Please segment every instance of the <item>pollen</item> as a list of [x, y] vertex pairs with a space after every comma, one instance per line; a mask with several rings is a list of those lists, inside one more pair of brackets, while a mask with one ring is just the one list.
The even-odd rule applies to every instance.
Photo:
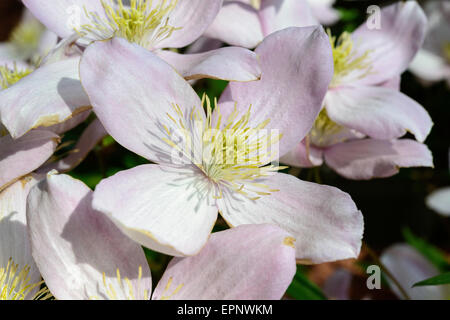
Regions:
[[[103, 288], [107, 298], [110, 300], [134, 300], [141, 299], [141, 296], [136, 296], [134, 288], [131, 282], [128, 278], [122, 278], [119, 269], [117, 269], [116, 274], [115, 281], [111, 282], [107, 281], [105, 273], [103, 271], [102, 278], [102, 282]], [[139, 270], [137, 284], [137, 289], [138, 293], [143, 293], [144, 300], [149, 300], [150, 296], [150, 289], [141, 288], [142, 274], [142, 266], [139, 266]], [[90, 300], [98, 300], [101, 299], [97, 296], [92, 296]]]
[[89, 12], [85, 9], [85, 14], [90, 22], [82, 26], [80, 30], [76, 30], [79, 34], [84, 35], [92, 41], [108, 39], [115, 36], [124, 38], [131, 42], [136, 43], [145, 47], [152, 47], [157, 43], [171, 36], [173, 32], [179, 29], [169, 25], [169, 15], [175, 8], [178, 0], [163, 0], [159, 1], [154, 5], [152, 0], [131, 0], [129, 5], [124, 5], [122, 0], [102, 0], [101, 3], [105, 13], [106, 17], [100, 17], [98, 13], [93, 12]]
[[334, 87], [344, 82], [348, 82], [352, 80], [357, 80], [363, 78], [372, 73], [372, 68], [370, 58], [370, 50], [358, 55], [354, 48], [354, 43], [351, 37], [351, 34], [347, 32], [343, 32], [338, 38], [332, 36], [330, 30], [327, 31], [331, 43], [334, 65], [334, 75], [330, 86]]
[[27, 68], [23, 69], [19, 69], [15, 63], [12, 69], [5, 65], [6, 66], [0, 66], [0, 85], [2, 89], [6, 89], [20, 80], [31, 73], [34, 70]]
[[[170, 129], [165, 127], [167, 137], [164, 141], [191, 160], [194, 165], [198, 167], [209, 180], [216, 187], [215, 198], [222, 198], [225, 187], [254, 200], [277, 191], [258, 181], [286, 167], [271, 165], [265, 165], [278, 155], [278, 144], [283, 135], [265, 129], [271, 119], [268, 119], [254, 126], [250, 125], [251, 107], [240, 117], [235, 105], [234, 111], [223, 121], [217, 101], [214, 99], [214, 107], [218, 115], [213, 122], [211, 100], [203, 94], [202, 105], [206, 107], [206, 119], [201, 117], [202, 109], [193, 109], [192, 113], [187, 117], [182, 112], [178, 105], [172, 105], [176, 115], [167, 114], [174, 127], [183, 135], [184, 146], [180, 144]], [[201, 148], [195, 147], [195, 137], [199, 137]]]
[[22, 269], [10, 258], [6, 267], [0, 268], [0, 300], [25, 300], [29, 298], [36, 300], [43, 300], [50, 299], [52, 296], [48, 290], [49, 289], [41, 289], [32, 295], [33, 292], [43, 284], [43, 281], [37, 283], [31, 284], [29, 275], [30, 271], [30, 267], [26, 266]]

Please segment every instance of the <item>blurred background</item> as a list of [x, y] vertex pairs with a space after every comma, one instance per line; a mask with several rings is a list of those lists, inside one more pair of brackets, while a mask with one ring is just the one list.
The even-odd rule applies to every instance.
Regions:
[[[395, 243], [408, 242], [425, 255], [443, 271], [448, 271], [448, 265], [450, 249], [450, 219], [440, 216], [426, 207], [424, 198], [437, 188], [450, 186], [449, 158], [450, 136], [450, 90], [445, 82], [428, 85], [423, 84], [409, 72], [405, 72], [402, 76], [401, 90], [426, 108], [434, 121], [434, 127], [426, 142], [434, 156], [435, 169], [427, 168], [401, 169], [399, 174], [391, 178], [366, 181], [352, 181], [344, 179], [325, 167], [321, 167], [317, 172], [307, 168], [294, 173], [302, 179], [313, 181], [337, 187], [349, 193], [363, 213], [365, 222], [364, 244], [359, 261], [350, 260], [316, 266], [299, 266], [297, 274], [285, 298], [298, 299], [322, 299], [326, 297], [320, 288], [335, 271], [342, 268], [353, 274], [350, 287], [349, 297], [353, 299], [369, 298], [374, 299], [397, 299], [384, 281], [383, 290], [367, 290], [365, 266], [376, 263], [377, 258], [384, 249]], [[126, 150], [109, 138], [105, 138], [77, 169], [70, 173], [75, 177], [81, 179], [92, 188], [102, 179], [122, 170], [127, 169], [147, 161]], [[341, 20], [330, 28], [333, 34], [338, 34], [345, 30], [351, 31], [366, 19], [366, 8], [374, 2], [337, 0], [334, 7], [340, 11]], [[0, 0], [0, 41], [7, 41], [12, 31], [20, 19], [23, 9], [20, 0]], [[170, 258], [161, 254], [146, 250], [155, 282], [157, 282]], [[206, 92], [210, 97], [219, 96], [227, 82], [212, 80], [205, 80], [196, 83], [195, 87], [200, 94]], [[67, 133], [64, 137], [69, 149], [77, 139], [85, 126], [85, 124]], [[216, 230], [224, 229], [224, 224], [219, 221]], [[394, 1], [378, 2], [386, 4]], [[60, 155], [67, 150], [60, 150]]]

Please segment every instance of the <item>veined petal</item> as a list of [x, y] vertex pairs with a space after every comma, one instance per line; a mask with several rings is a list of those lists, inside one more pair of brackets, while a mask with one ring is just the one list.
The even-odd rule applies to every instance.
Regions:
[[254, 48], [262, 41], [264, 37], [258, 11], [248, 4], [235, 1], [227, 1], [224, 4], [216, 18], [206, 31], [204, 35], [211, 38], [220, 40], [231, 45], [239, 46], [247, 48]]
[[[80, 67], [80, 74], [83, 86], [88, 94], [95, 113], [111, 136], [124, 147], [152, 161], [159, 163], [172, 163], [175, 149], [165, 141], [173, 132], [177, 125], [168, 114], [173, 114], [175, 104], [183, 115], [190, 116], [195, 108], [201, 108], [201, 101], [193, 89], [171, 66], [149, 51], [123, 39], [115, 38], [110, 41], [94, 43], [87, 48], [83, 56]], [[199, 112], [200, 121], [204, 120], [205, 116], [204, 112]], [[184, 132], [175, 132], [176, 135]]]
[[307, 145], [307, 141], [303, 140], [288, 153], [287, 153], [279, 159], [281, 163], [296, 167], [307, 168], [314, 167], [322, 165], [323, 161], [323, 151], [320, 149], [310, 145]]
[[61, 123], [82, 112], [90, 109], [90, 103], [80, 84], [78, 73], [79, 62], [79, 58], [75, 57], [46, 65], [39, 68], [10, 87], [0, 92], [0, 113], [2, 122], [14, 138], [18, 138], [30, 130], [42, 126], [47, 127]]
[[259, 56], [262, 70], [261, 80], [247, 83], [230, 83], [220, 98], [220, 111], [224, 119], [233, 112], [236, 103], [237, 111], [243, 113], [252, 105], [250, 124], [257, 125], [265, 121], [270, 120], [265, 129], [278, 130], [283, 136], [280, 142], [280, 155], [287, 153], [304, 138], [311, 128], [322, 106], [322, 102], [333, 74], [333, 62], [330, 44], [327, 36], [321, 27], [292, 28], [288, 28], [269, 35], [258, 47], [255, 51]]
[[243, 82], [259, 80], [261, 73], [261, 69], [259, 65], [257, 55], [253, 52], [243, 48], [235, 47], [226, 47], [202, 53], [194, 54], [180, 54], [170, 51], [160, 51], [156, 54], [170, 64], [187, 80], [206, 78], [218, 79], [230, 81], [239, 81]]
[[280, 299], [291, 282], [296, 270], [295, 263], [295, 252], [293, 238], [286, 232], [279, 228], [269, 225], [246, 225], [213, 234], [207, 244], [197, 256], [183, 258], [174, 258], [168, 266], [153, 295], [152, 299], [221, 300], [247, 300]]
[[214, 203], [208, 203], [208, 193], [211, 186], [199, 169], [193, 167], [179, 168], [164, 167], [157, 165], [143, 165], [119, 173], [102, 181], [96, 188], [94, 195], [93, 208], [107, 214], [122, 231], [132, 239], [153, 250], [175, 256], [194, 255], [205, 245], [217, 218], [217, 208]]
[[118, 228], [103, 214], [92, 209], [91, 205], [92, 197], [92, 191], [80, 181], [65, 175], [48, 174], [46, 179], [42, 181], [31, 190], [27, 202], [27, 216], [33, 256], [49, 289], [57, 299], [113, 299], [114, 295], [111, 290], [109, 284], [113, 285], [116, 295], [116, 299], [144, 299], [146, 289], [148, 294], [151, 290], [151, 277], [149, 268], [142, 248], [122, 234]]
[[350, 258], [356, 258], [359, 254], [363, 229], [363, 217], [350, 196], [336, 188], [303, 181], [286, 174], [278, 173], [260, 181], [274, 190], [279, 190], [263, 196], [256, 200], [250, 200], [236, 193], [224, 193], [223, 199], [218, 200], [219, 211], [229, 225], [234, 226], [245, 224], [257, 224], [268, 223], [277, 225], [291, 234], [296, 240], [296, 257], [304, 263], [319, 263]]
[[401, 137], [408, 132], [413, 133], [418, 141], [423, 142], [426, 138], [431, 130], [433, 124], [429, 115], [425, 109], [415, 101], [404, 94], [390, 88], [366, 86], [359, 86], [355, 87], [342, 87], [328, 92], [325, 99], [325, 104], [328, 115], [332, 120], [344, 126], [354, 129], [371, 137], [377, 139], [393, 139]]
[[407, 1], [393, 4], [382, 9], [379, 19], [380, 26], [374, 25], [375, 21], [363, 23], [352, 35], [355, 45], [357, 51], [356, 56], [369, 52], [372, 69], [372, 73], [357, 81], [361, 84], [374, 84], [382, 82], [404, 72], [422, 45], [424, 40], [427, 21], [425, 14], [418, 4], [414, 1]]
[[43, 164], [53, 153], [59, 141], [59, 137], [55, 134], [51, 132], [38, 130], [33, 130], [24, 136], [16, 140], [12, 139], [9, 135], [0, 138], [0, 190], [2, 190], [5, 186], [19, 178], [33, 171]]
[[363, 140], [351, 141], [342, 143], [331, 147], [325, 151], [325, 160], [328, 166], [341, 175], [349, 179], [362, 180], [389, 177], [397, 173], [401, 167], [433, 167], [433, 158], [431, 153], [427, 146], [410, 139], [386, 140], [365, 139]]
[[200, 37], [214, 20], [222, 6], [223, 0], [210, 0], [206, 1], [202, 0], [178, 0], [177, 4], [173, 11], [169, 15], [168, 20], [170, 25], [180, 29], [175, 31], [172, 35], [159, 43], [158, 43], [157, 48], [180, 48], [188, 45]]

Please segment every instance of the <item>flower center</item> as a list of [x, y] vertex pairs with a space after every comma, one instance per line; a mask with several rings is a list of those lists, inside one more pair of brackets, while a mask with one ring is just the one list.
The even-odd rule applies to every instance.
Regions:
[[250, 0], [250, 2], [251, 6], [252, 6], [257, 10], [259, 10], [261, 6], [261, 0]]
[[[104, 272], [103, 273], [102, 282], [105, 294], [109, 300], [134, 300], [141, 299], [142, 297], [136, 297], [133, 286], [131, 282], [128, 278], [122, 278], [118, 268], [116, 271], [116, 281], [111, 283], [106, 280], [106, 276]], [[150, 289], [140, 288], [142, 279], [142, 268], [143, 267], [139, 266], [138, 280], [137, 285], [137, 290], [139, 293], [143, 293], [143, 298], [145, 300], [149, 300], [150, 296]], [[96, 296], [92, 296], [90, 300], [97, 300], [100, 298]], [[143, 289], [143, 291], [140, 290]]]
[[344, 128], [329, 118], [325, 106], [321, 111], [316, 119], [312, 129], [309, 134], [309, 137], [312, 144], [319, 147], [324, 147], [334, 143], [330, 141], [330, 137], [337, 134], [341, 132]]
[[[23, 300], [27, 299], [31, 292], [40, 287], [43, 281], [34, 284], [30, 284], [30, 276], [29, 278], [30, 267], [26, 265], [23, 269], [19, 270], [19, 266], [10, 258], [6, 267], [0, 268], [0, 300]], [[31, 297], [35, 300], [43, 300], [51, 298], [52, 296], [46, 288], [40, 290]]]
[[26, 76], [30, 74], [33, 70], [28, 68], [24, 69], [19, 69], [15, 63], [12, 69], [5, 65], [6, 66], [0, 66], [0, 83], [1, 89], [5, 89], [9, 87], [17, 82]]
[[344, 82], [354, 81], [365, 77], [372, 72], [372, 67], [370, 61], [370, 51], [367, 51], [362, 54], [358, 55], [354, 48], [354, 44], [350, 33], [346, 32], [342, 33], [338, 38], [332, 36], [329, 30], [327, 32], [329, 36], [332, 49], [334, 65], [334, 75], [330, 87], [334, 87]]
[[[188, 119], [190, 125], [187, 125], [185, 116], [177, 105], [173, 105], [176, 116], [168, 115], [185, 143], [180, 147], [179, 138], [175, 137], [174, 132], [165, 127], [165, 132], [167, 136], [164, 141], [184, 155], [203, 172], [206, 177], [217, 187], [214, 198], [222, 198], [222, 186], [231, 189], [253, 200], [277, 191], [262, 183], [258, 180], [268, 176], [279, 170], [286, 168], [267, 164], [278, 155], [278, 144], [282, 136], [275, 130], [268, 130], [264, 128], [269, 124], [269, 119], [253, 127], [249, 125], [251, 112], [251, 105], [245, 114], [239, 117], [236, 107], [226, 121], [222, 123], [222, 116], [216, 100], [214, 102], [218, 117], [213, 125], [211, 101], [204, 94], [201, 105], [206, 105], [207, 116], [205, 121], [201, 116], [202, 110], [194, 109]], [[195, 145], [195, 137], [200, 137], [201, 148]]]
[[176, 6], [178, 0], [160, 0], [156, 6], [152, 6], [153, 0], [131, 0], [129, 6], [124, 5], [122, 0], [102, 0], [101, 3], [106, 15], [106, 19], [101, 17], [96, 13], [84, 11], [91, 23], [82, 26], [80, 31], [75, 30], [82, 34], [84, 33], [88, 39], [92, 41], [108, 39], [115, 36], [124, 38], [131, 42], [136, 43], [145, 47], [150, 47], [163, 40], [169, 37], [177, 28], [170, 26], [168, 16]]
[[12, 32], [9, 39], [10, 42], [17, 46], [19, 51], [33, 51], [37, 49], [42, 34], [45, 28], [38, 22], [33, 20], [29, 22], [22, 23], [15, 28]]

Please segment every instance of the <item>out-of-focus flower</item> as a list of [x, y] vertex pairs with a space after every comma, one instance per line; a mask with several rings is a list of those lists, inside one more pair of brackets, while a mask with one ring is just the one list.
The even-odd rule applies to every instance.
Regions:
[[427, 32], [423, 47], [421, 48], [409, 67], [410, 71], [420, 78], [428, 82], [446, 80], [450, 85], [450, 3], [443, 1], [428, 1], [424, 8], [428, 18]]
[[307, 0], [264, 0], [260, 1], [248, 0], [242, 0], [238, 1], [226, 1], [213, 23], [209, 27], [204, 34], [205, 37], [217, 39], [229, 44], [249, 48], [254, 48], [267, 36], [272, 33], [288, 27], [299, 27], [310, 26], [319, 24], [317, 20], [314, 16]]
[[[29, 228], [34, 258], [50, 290], [57, 299], [150, 299], [152, 289], [150, 270], [141, 247], [126, 237], [104, 214], [91, 208], [92, 191], [80, 181], [67, 176], [50, 173], [47, 178], [32, 189], [28, 198], [28, 210]], [[212, 234], [207, 244], [199, 254], [193, 257], [172, 260], [152, 295], [153, 299], [280, 299], [291, 282], [296, 270], [295, 253], [292, 237], [284, 231], [272, 225], [248, 225], [221, 232]]]
[[[438, 189], [433, 192], [426, 198], [426, 202], [427, 206], [441, 215], [446, 216], [446, 217], [450, 216], [450, 187], [444, 187], [439, 189]], [[449, 160], [450, 158], [450, 151], [449, 153]], [[450, 160], [449, 163], [450, 165]]]
[[[406, 292], [411, 299], [424, 300], [437, 300], [441, 299], [446, 300], [450, 295], [450, 285], [431, 286], [411, 287], [418, 282], [430, 278], [439, 274], [439, 272], [429, 261], [413, 248], [406, 244], [397, 244], [390, 247], [383, 252], [380, 258], [382, 262], [385, 266]], [[405, 298], [401, 293], [397, 286], [391, 281], [389, 281], [391, 287], [394, 293], [401, 299]]]
[[95, 112], [109, 134], [123, 146], [157, 164], [145, 165], [121, 172], [101, 182], [95, 190], [93, 208], [107, 214], [125, 234], [147, 247], [171, 255], [194, 255], [205, 245], [217, 218], [218, 210], [230, 226], [269, 223], [280, 226], [297, 240], [297, 258], [313, 263], [355, 257], [359, 254], [363, 229], [362, 216], [349, 195], [335, 188], [301, 181], [290, 175], [279, 173], [276, 165], [266, 165], [288, 150], [307, 133], [320, 109], [322, 100], [332, 76], [332, 59], [328, 38], [321, 27], [291, 28], [270, 35], [256, 50], [263, 66], [262, 80], [230, 85], [212, 113], [210, 101], [206, 99], [207, 115], [203, 110], [201, 101], [188, 83], [163, 61], [140, 46], [133, 45], [122, 39], [95, 43], [88, 47], [82, 59], [80, 73], [83, 85], [91, 100]]
[[150, 50], [168, 62], [181, 74], [187, 79], [210, 78], [234, 81], [251, 81], [259, 79], [260, 73], [256, 55], [252, 52], [243, 48], [233, 47], [223, 48], [206, 52], [201, 54], [179, 54], [173, 51], [161, 50], [165, 48], [183, 48], [198, 39], [212, 22], [222, 6], [222, 0], [166, 0], [162, 1], [140, 0], [132, 0], [126, 3], [121, 0], [75, 0], [44, 3], [36, 0], [24, 0], [23, 2], [43, 24], [63, 38], [68, 37], [77, 32], [80, 36], [78, 43], [85, 46], [95, 41], [109, 39], [116, 37], [127, 39], [129, 42], [138, 44]]
[[335, 9], [333, 7], [335, 0], [308, 0], [312, 10], [313, 14], [318, 20], [322, 24], [327, 25], [331, 25], [335, 23], [339, 20], [339, 12]]
[[37, 181], [35, 177], [30, 175], [17, 181], [4, 190], [0, 192], [0, 300], [25, 300], [45, 298], [49, 297], [48, 291], [39, 289], [42, 283], [40, 274], [31, 255], [31, 246], [27, 230], [26, 211], [26, 198], [31, 187], [35, 185]]
[[[400, 167], [433, 166], [431, 153], [423, 143], [432, 128], [432, 121], [425, 109], [416, 102], [399, 91], [400, 74], [406, 69], [421, 45], [424, 37], [426, 18], [419, 6], [413, 0], [391, 5], [381, 10], [380, 29], [374, 28], [365, 23], [351, 34], [345, 32], [338, 38], [330, 36], [334, 61], [334, 75], [323, 103], [323, 108], [306, 139], [280, 161], [293, 166], [306, 167], [320, 166], [325, 159], [327, 165], [343, 176], [352, 179], [370, 179], [376, 177], [387, 177], [397, 173]], [[413, 134], [418, 142], [411, 139], [398, 139], [407, 132]]]
[[45, 28], [28, 10], [25, 10], [21, 20], [16, 28], [12, 32], [10, 37], [7, 42], [0, 43], [0, 66], [10, 62], [23, 63], [31, 62], [33, 63], [38, 62], [42, 57], [46, 56], [57, 43], [57, 35]]

